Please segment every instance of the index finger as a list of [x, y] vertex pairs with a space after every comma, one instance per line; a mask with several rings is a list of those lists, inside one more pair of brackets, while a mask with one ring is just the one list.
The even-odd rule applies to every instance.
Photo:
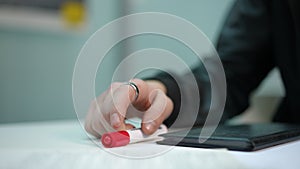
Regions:
[[149, 97], [150, 97], [151, 106], [149, 108], [145, 113], [143, 117], [142, 129], [144, 133], [149, 135], [156, 131], [163, 122], [171, 113], [173, 109], [173, 103], [170, 98], [165, 95], [165, 93], [160, 90], [157, 89], [152, 91]]
[[130, 83], [126, 83], [122, 84], [116, 89], [115, 90], [110, 92], [111, 93], [106, 100], [105, 99], [104, 106], [105, 112], [109, 112], [110, 116], [110, 122], [114, 129], [119, 130], [125, 129], [127, 125], [124, 123], [126, 115], [128, 108], [131, 104], [132, 103], [134, 103], [140, 107], [145, 107], [147, 101], [144, 99], [147, 92], [147, 87], [145, 83], [141, 80], [137, 79], [133, 79]]

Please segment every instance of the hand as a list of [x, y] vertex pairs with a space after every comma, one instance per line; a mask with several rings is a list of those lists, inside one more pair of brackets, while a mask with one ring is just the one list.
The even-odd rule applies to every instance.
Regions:
[[173, 109], [173, 103], [170, 98], [166, 94], [166, 88], [161, 82], [157, 81], [145, 81], [138, 79], [130, 80], [138, 87], [139, 91], [138, 97], [136, 99], [136, 91], [132, 86], [117, 82], [111, 84], [110, 88], [103, 93], [96, 99], [92, 103], [86, 117], [85, 126], [86, 131], [95, 136], [100, 137], [104, 133], [109, 131], [118, 130], [126, 130], [134, 127], [130, 124], [125, 124], [125, 118], [129, 118], [134, 116], [141, 117], [142, 121], [142, 131], [146, 134], [151, 134], [156, 131], [163, 122], [171, 113]]

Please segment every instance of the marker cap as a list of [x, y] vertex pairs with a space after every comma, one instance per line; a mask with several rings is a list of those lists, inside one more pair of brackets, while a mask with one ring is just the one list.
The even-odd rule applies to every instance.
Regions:
[[104, 146], [108, 148], [115, 147], [124, 146], [130, 143], [130, 137], [128, 132], [126, 131], [117, 131], [119, 132], [115, 132], [107, 133], [103, 134], [101, 138], [101, 141]]

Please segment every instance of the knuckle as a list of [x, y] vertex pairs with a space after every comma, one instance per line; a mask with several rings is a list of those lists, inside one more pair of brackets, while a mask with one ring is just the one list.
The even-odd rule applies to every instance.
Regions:
[[111, 84], [109, 88], [111, 90], [113, 90], [119, 87], [121, 84], [120, 82], [115, 82], [111, 83]]
[[133, 78], [135, 79], [129, 80], [131, 81], [138, 85], [145, 85], [145, 81], [141, 80], [143, 79]]

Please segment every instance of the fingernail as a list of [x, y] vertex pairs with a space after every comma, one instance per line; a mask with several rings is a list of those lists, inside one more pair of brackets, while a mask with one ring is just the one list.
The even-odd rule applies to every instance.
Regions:
[[145, 128], [149, 131], [153, 131], [155, 127], [155, 124], [157, 124], [153, 121], [145, 124]]
[[113, 113], [111, 116], [111, 124], [114, 128], [118, 128], [120, 126], [120, 122], [121, 122], [118, 114], [117, 113]]

